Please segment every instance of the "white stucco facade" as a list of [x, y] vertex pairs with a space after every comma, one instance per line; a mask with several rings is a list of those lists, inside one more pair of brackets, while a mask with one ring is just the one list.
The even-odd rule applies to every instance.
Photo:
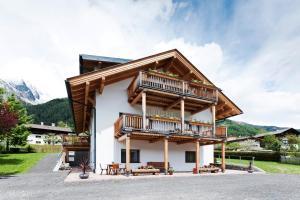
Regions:
[[[119, 142], [114, 136], [114, 123], [119, 117], [119, 112], [123, 113], [142, 114], [142, 110], [140, 105], [131, 106], [128, 102], [127, 88], [131, 81], [131, 79], [127, 79], [122, 81], [106, 86], [102, 94], [96, 94], [96, 148], [94, 147], [93, 132], [93, 116], [90, 123], [91, 142], [90, 154], [92, 163], [94, 162], [93, 157], [95, 150], [96, 152], [96, 171], [99, 172], [100, 162], [103, 167], [112, 162], [121, 163], [121, 149], [125, 149], [125, 142]], [[159, 141], [154, 143], [149, 143], [148, 141], [136, 140], [131, 140], [130, 149], [138, 149], [140, 152], [140, 163], [132, 163], [132, 168], [135, 168], [141, 165], [144, 165], [148, 162], [163, 162], [164, 148], [163, 142]], [[195, 163], [185, 163], [185, 151], [195, 151], [196, 149], [195, 143], [178, 144], [170, 142], [169, 145], [169, 162], [175, 171], [192, 171], [193, 167], [195, 167]], [[200, 165], [207, 165], [213, 162], [213, 145], [200, 146]], [[202, 112], [192, 116], [187, 111], [185, 114], [185, 119], [195, 119], [207, 122], [212, 120], [212, 116], [210, 110], [206, 110]], [[163, 112], [162, 108], [147, 107], [147, 113], [153, 112], [153, 109]], [[174, 112], [174, 115], [179, 114], [179, 111], [168, 111], [170, 112]]]

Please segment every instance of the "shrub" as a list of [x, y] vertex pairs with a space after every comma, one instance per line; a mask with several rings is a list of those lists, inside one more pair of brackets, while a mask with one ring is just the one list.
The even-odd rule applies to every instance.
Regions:
[[[280, 161], [280, 154], [279, 152], [275, 152], [257, 151], [226, 151], [225, 153], [226, 157], [230, 156], [231, 158], [236, 159], [240, 157], [242, 157], [242, 159], [249, 159], [249, 160], [253, 157], [255, 157], [255, 160], [268, 161], [276, 161], [276, 162]], [[219, 157], [221, 156], [221, 152], [219, 151], [215, 151], [214, 155], [215, 157]]]
[[20, 152], [20, 148], [18, 147], [11, 147], [10, 150], [11, 153], [19, 153]]
[[282, 143], [281, 143], [279, 139], [278, 139], [273, 135], [267, 135], [269, 136], [265, 136], [262, 141], [262, 147], [263, 145], [266, 149], [276, 151], [280, 151]]
[[26, 152], [31, 153], [35, 152], [34, 148], [30, 145], [27, 145], [25, 146]]

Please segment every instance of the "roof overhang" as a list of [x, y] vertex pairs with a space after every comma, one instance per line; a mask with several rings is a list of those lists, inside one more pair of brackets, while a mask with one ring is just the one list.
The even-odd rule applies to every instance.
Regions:
[[[86, 113], [90, 111], [93, 104], [93, 99], [97, 90], [101, 94], [105, 86], [116, 82], [125, 79], [136, 76], [140, 70], [144, 70], [158, 63], [171, 62], [175, 60], [180, 63], [189, 70], [189, 72], [193, 74], [200, 79], [205, 81], [213, 86], [217, 88], [210, 80], [206, 77], [189, 61], [176, 49], [168, 51], [124, 63], [108, 67], [104, 69], [86, 73], [78, 76], [71, 77], [66, 80], [66, 85], [69, 97], [74, 119], [75, 127], [76, 132], [80, 132], [84, 131]], [[227, 106], [226, 113], [228, 114], [216, 119], [218, 120], [241, 114], [243, 113], [241, 109], [237, 106], [219, 89], [219, 98], [223, 103], [220, 107], [220, 111], [222, 111], [223, 107]], [[228, 107], [230, 109], [228, 112]]]

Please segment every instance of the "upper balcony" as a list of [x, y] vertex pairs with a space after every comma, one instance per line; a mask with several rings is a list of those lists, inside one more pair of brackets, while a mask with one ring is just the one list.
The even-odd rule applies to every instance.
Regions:
[[114, 125], [115, 127], [115, 137], [120, 137], [123, 133], [138, 132], [149, 132], [153, 134], [172, 135], [193, 136], [205, 138], [227, 138], [227, 126], [220, 126], [216, 127], [216, 132], [213, 136], [213, 125], [209, 123], [205, 122], [195, 121], [184, 121], [184, 128], [181, 127], [181, 120], [177, 118], [169, 118], [153, 116], [148, 116], [146, 119], [146, 129], [143, 129], [143, 119], [141, 115], [131, 114], [122, 114], [117, 120]]
[[89, 149], [90, 143], [90, 138], [89, 136], [85, 136], [69, 135], [63, 135], [63, 142], [62, 144], [64, 148], [69, 149]]
[[[197, 110], [200, 102], [204, 104], [209, 104], [216, 103], [218, 99], [217, 94], [218, 89], [214, 86], [208, 84], [202, 83], [197, 80], [193, 80], [192, 82], [188, 82], [181, 79], [175, 74], [163, 72], [153, 71], [141, 71], [134, 79], [130, 84], [128, 88], [128, 99], [130, 103], [135, 102], [133, 101], [139, 102], [138, 97], [141, 91], [146, 89], [150, 95], [148, 103], [151, 104], [161, 106], [166, 106], [174, 101], [179, 97], [185, 97], [187, 105], [186, 109], [192, 111]], [[157, 96], [165, 98], [160, 101], [157, 97]]]

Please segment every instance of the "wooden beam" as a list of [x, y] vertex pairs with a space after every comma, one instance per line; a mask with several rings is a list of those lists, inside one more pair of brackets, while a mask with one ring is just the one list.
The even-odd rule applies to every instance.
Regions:
[[143, 130], [146, 130], [146, 93], [144, 92], [140, 93], [142, 94], [142, 109], [143, 123]]
[[189, 72], [185, 74], [182, 78], [184, 80], [185, 80], [190, 77], [193, 73], [194, 72], [190, 71]]
[[217, 113], [218, 118], [220, 116], [225, 116], [230, 113], [234, 111], [234, 110], [230, 108], [231, 109], [225, 110], [225, 111], [221, 113]]
[[93, 106], [94, 108], [95, 106], [95, 100], [93, 98], [89, 97], [88, 96], [88, 100]]
[[184, 99], [182, 99], [184, 98], [180, 99], [181, 109], [181, 132], [184, 132], [184, 110], [185, 112], [184, 105]]
[[184, 140], [176, 142], [176, 144], [180, 145], [183, 144], [190, 143], [194, 143], [195, 141], [195, 139], [186, 139], [188, 140]]
[[105, 82], [105, 77], [102, 77], [100, 82], [99, 93], [100, 94], [102, 94], [104, 88]]
[[140, 99], [142, 96], [143, 91], [142, 91], [132, 100], [131, 105], [135, 105]]
[[168, 106], [163, 109], [168, 110], [179, 104], [181, 102], [181, 98], [177, 100], [172, 103]]
[[87, 106], [86, 105], [87, 105], [89, 92], [90, 82], [86, 82], [85, 91], [85, 99], [84, 103], [85, 105], [84, 105], [83, 120], [83, 126], [82, 124], [83, 128], [83, 132], [85, 131], [86, 117]]
[[199, 140], [197, 140], [195, 144], [196, 146], [196, 156], [195, 163], [196, 161], [195, 166], [197, 172], [196, 172], [198, 175], [199, 171], [200, 157], [200, 149]]
[[223, 174], [225, 171], [226, 166], [225, 161], [225, 142], [222, 142], [221, 147], [222, 152], [221, 153], [222, 160], [221, 161], [221, 167]]
[[216, 122], [215, 124], [216, 120], [216, 116], [215, 105], [213, 104], [211, 108], [212, 119], [212, 123], [213, 127], [212, 125], [213, 131], [212, 129], [213, 133], [213, 136], [215, 136], [216, 132]]
[[168, 139], [166, 136], [164, 139], [164, 168], [166, 176], [168, 173], [168, 166], [169, 168], [168, 163], [168, 153], [169, 155], [168, 148]]
[[123, 141], [127, 138], [127, 134], [123, 135], [122, 136], [118, 138], [118, 142], [122, 142]]
[[170, 61], [168, 65], [165, 69], [166, 71], [170, 71], [169, 70], [172, 66], [174, 62], [174, 61], [176, 58], [177, 57], [173, 57], [171, 61]]
[[149, 143], [154, 143], [159, 141], [163, 139], [160, 137], [157, 138], [149, 140]]
[[126, 139], [126, 145], [125, 143], [126, 147], [126, 172], [129, 173], [130, 171], [130, 137], [127, 136]]
[[183, 72], [179, 69], [181, 68], [179, 68], [175, 65], [173, 63], [172, 67], [182, 76], [184, 76]]

